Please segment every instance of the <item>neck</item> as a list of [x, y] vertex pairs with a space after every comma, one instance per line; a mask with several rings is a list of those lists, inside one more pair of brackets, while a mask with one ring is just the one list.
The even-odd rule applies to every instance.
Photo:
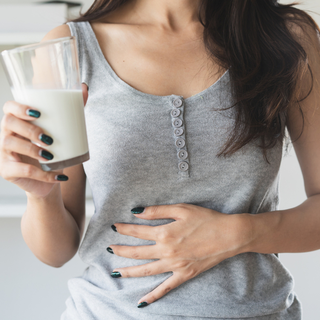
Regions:
[[149, 23], [170, 31], [179, 31], [192, 25], [199, 23], [198, 16], [198, 10], [201, 0], [132, 0], [132, 8], [144, 23]]

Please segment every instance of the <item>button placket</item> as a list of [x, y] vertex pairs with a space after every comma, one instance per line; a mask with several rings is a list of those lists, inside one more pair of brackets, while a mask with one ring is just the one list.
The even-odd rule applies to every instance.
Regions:
[[172, 109], [170, 113], [173, 128], [174, 142], [177, 152], [177, 160], [178, 160], [177, 164], [178, 174], [183, 177], [189, 177], [189, 155], [187, 149], [185, 135], [185, 125], [183, 116], [184, 112], [184, 103], [183, 98], [179, 97], [175, 97], [172, 101]]

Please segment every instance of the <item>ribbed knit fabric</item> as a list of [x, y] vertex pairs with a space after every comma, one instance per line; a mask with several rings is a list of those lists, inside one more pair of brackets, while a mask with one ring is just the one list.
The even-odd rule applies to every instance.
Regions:
[[228, 69], [219, 80], [203, 91], [186, 99], [179, 95], [157, 96], [141, 92], [120, 79], [105, 59], [89, 22], [69, 22], [71, 34], [77, 38], [81, 76], [81, 80], [89, 86], [89, 96], [85, 111], [90, 156], [90, 160], [83, 163], [92, 192], [95, 210], [79, 250], [80, 257], [89, 266], [82, 275], [69, 280], [68, 285], [71, 294], [66, 303], [67, 307], [60, 320], [160, 320], [187, 319], [204, 320], [213, 319], [302, 320], [301, 304], [294, 291], [294, 279], [275, 254], [243, 253], [225, 260], [209, 270], [186, 282], [147, 307], [138, 309], [137, 301], [171, 276], [172, 272], [138, 278], [111, 278], [110, 273], [116, 268], [145, 264], [153, 260], [139, 260], [124, 258], [107, 252], [106, 248], [111, 244], [134, 245], [155, 244], [153, 242], [122, 235], [113, 231], [111, 225], [118, 222], [150, 225], [154, 226], [171, 222], [173, 220], [138, 220], [130, 211], [133, 207], [183, 203], [189, 203], [229, 214], [248, 213], [255, 214], [278, 210], [278, 192], [279, 168], [282, 157], [282, 145], [278, 144], [268, 152], [269, 165], [264, 159], [262, 152], [254, 142], [248, 144], [228, 158], [216, 156], [232, 129], [236, 112], [232, 109], [225, 111], [220, 110], [233, 102]]

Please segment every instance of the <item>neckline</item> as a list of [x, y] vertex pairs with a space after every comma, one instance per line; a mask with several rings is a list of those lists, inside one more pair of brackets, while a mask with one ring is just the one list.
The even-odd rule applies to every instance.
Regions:
[[151, 99], [157, 100], [161, 99], [166, 100], [173, 97], [181, 97], [185, 102], [189, 102], [194, 100], [198, 98], [203, 98], [203, 96], [208, 94], [212, 90], [218, 88], [222, 81], [229, 73], [230, 68], [227, 69], [222, 76], [211, 85], [205, 89], [189, 97], [185, 98], [181, 95], [174, 94], [162, 96], [163, 95], [157, 95], [146, 93], [137, 89], [136, 89], [120, 78], [113, 69], [105, 57], [103, 53], [95, 33], [89, 21], [84, 21], [86, 23], [92, 38], [94, 42], [94, 49], [103, 66], [109, 74], [116, 82], [119, 85], [125, 89], [128, 90], [137, 95]]

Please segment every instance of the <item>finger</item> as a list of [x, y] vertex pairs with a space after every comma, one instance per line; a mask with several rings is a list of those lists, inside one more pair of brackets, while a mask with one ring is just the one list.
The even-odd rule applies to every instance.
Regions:
[[10, 114], [6, 114], [3, 118], [1, 123], [1, 127], [5, 134], [9, 134], [13, 132], [18, 134], [29, 139], [30, 140], [40, 144], [42, 146], [47, 146], [53, 144], [53, 139], [43, 133], [43, 129], [33, 124], [21, 119], [17, 118]]
[[[119, 256], [134, 259], [159, 259], [160, 257], [158, 250], [156, 250], [155, 245], [137, 246], [128, 246], [112, 245], [107, 248], [111, 248], [113, 253]], [[109, 252], [111, 251], [107, 249]]]
[[127, 224], [121, 223], [115, 223], [114, 225], [116, 228], [117, 232], [123, 235], [126, 235], [141, 239], [148, 240], [156, 240], [156, 233], [158, 232], [157, 227], [148, 226], [144, 225]]
[[88, 97], [88, 88], [87, 84], [83, 83], [81, 84], [83, 96], [84, 106], [86, 105]]
[[170, 277], [151, 292], [140, 299], [138, 303], [138, 307], [144, 307], [150, 304], [159, 299], [172, 290], [180, 285], [184, 282], [186, 282], [176, 273], [172, 273], [174, 274]]
[[166, 264], [162, 261], [164, 260], [159, 260], [145, 264], [137, 266], [122, 268], [117, 268], [113, 270], [112, 275], [116, 272], [120, 273], [121, 277], [125, 278], [138, 277], [142, 277], [159, 274], [170, 271], [166, 268]]
[[11, 114], [18, 118], [31, 121], [36, 119], [34, 118], [38, 118], [41, 116], [41, 112], [35, 108], [30, 106], [18, 103], [14, 101], [8, 101], [3, 105], [3, 110], [4, 114]]
[[[14, 183], [16, 179], [24, 178], [28, 178], [40, 181], [51, 183], [55, 183], [62, 182], [68, 180], [57, 180], [55, 176], [60, 175], [55, 172], [46, 172], [32, 165], [23, 163], [15, 162], [8, 162], [5, 166], [5, 170], [0, 171], [0, 175], [6, 180]], [[63, 176], [67, 178], [64, 174]]]
[[143, 211], [142, 212], [143, 207], [140, 207], [131, 209], [131, 211], [136, 217], [148, 220], [159, 219], [165, 219], [170, 218], [176, 220], [180, 219], [179, 218], [179, 210], [181, 213], [181, 209], [182, 209], [186, 208], [186, 204], [182, 203], [178, 203], [180, 204], [166, 205], [158, 205], [145, 207]]
[[4, 148], [6, 152], [16, 152], [16, 153], [25, 155], [38, 160], [41, 161], [45, 161], [52, 160], [54, 156], [49, 152], [48, 151], [41, 148], [30, 142], [29, 140], [21, 139], [11, 135], [7, 135], [2, 138], [1, 144], [3, 148]]

